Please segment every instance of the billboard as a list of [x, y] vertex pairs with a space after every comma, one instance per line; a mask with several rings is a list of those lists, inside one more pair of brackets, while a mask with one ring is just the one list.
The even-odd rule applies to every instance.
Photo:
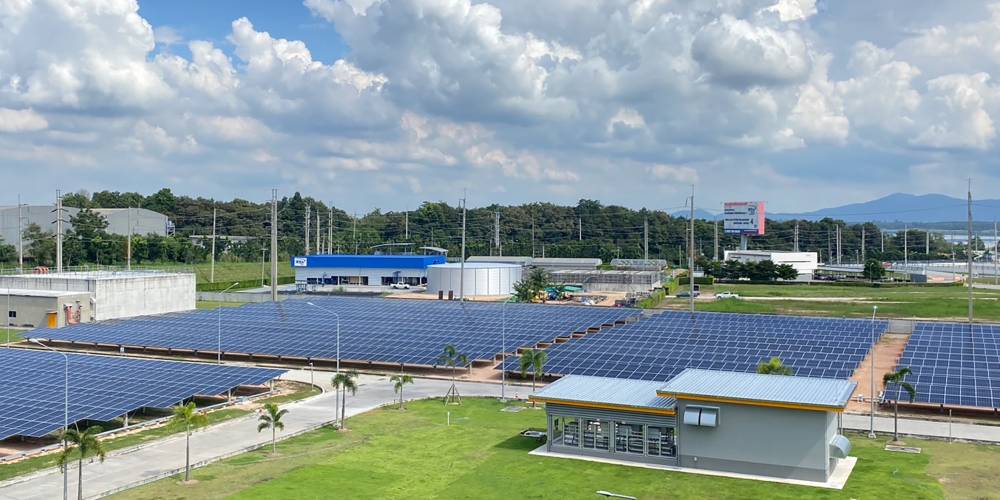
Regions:
[[747, 236], [751, 236], [755, 235], [760, 236], [765, 234], [765, 211], [764, 202], [760, 201], [755, 201], [751, 202], [726, 202], [724, 205], [724, 232], [727, 234], [737, 234]]

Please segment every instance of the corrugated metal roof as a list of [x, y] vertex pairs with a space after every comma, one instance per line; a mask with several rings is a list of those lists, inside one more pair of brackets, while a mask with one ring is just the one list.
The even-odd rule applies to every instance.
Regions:
[[540, 399], [585, 403], [592, 403], [626, 407], [660, 409], [670, 410], [674, 408], [675, 402], [672, 398], [661, 397], [656, 394], [658, 388], [662, 386], [663, 382], [635, 380], [577, 375], [567, 375], [548, 385], [536, 393], [533, 397]]
[[695, 397], [699, 396], [755, 402], [779, 403], [834, 408], [844, 408], [856, 385], [855, 381], [806, 377], [774, 375], [697, 369], [688, 368], [660, 387], [658, 393], [664, 394]]

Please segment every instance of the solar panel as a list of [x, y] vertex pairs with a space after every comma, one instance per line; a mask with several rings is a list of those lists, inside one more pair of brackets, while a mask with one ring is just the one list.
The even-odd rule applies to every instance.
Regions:
[[[759, 363], [776, 356], [797, 375], [827, 378], [849, 378], [868, 352], [874, 339], [878, 339], [887, 328], [887, 321], [718, 313], [695, 313], [669, 311], [637, 322], [549, 348], [545, 369], [547, 373], [562, 375], [573, 374], [666, 381], [687, 367], [744, 372], [754, 372]], [[518, 371], [518, 360], [510, 358], [502, 369]]]
[[219, 332], [221, 328], [221, 352], [231, 353], [335, 360], [337, 317], [340, 324], [340, 352], [342, 361], [437, 366], [444, 345], [452, 344], [472, 360], [491, 360], [505, 348], [509, 352], [591, 329], [625, 322], [637, 317], [639, 313], [633, 309], [531, 304], [464, 303], [449, 301], [336, 297], [313, 299], [314, 307], [302, 300], [250, 304], [237, 308], [222, 308], [220, 321], [218, 310], [205, 310], [78, 325], [60, 329], [32, 331], [30, 337], [86, 343], [193, 350], [214, 353], [220, 350]]
[[[77, 354], [67, 354], [69, 383], [69, 423], [85, 420], [106, 421], [141, 408], [166, 408], [196, 395], [219, 395], [241, 385], [261, 385], [281, 375], [281, 370]], [[63, 427], [65, 398], [65, 361], [62, 355], [56, 352], [21, 349], [0, 349], [0, 365], [5, 369], [5, 384], [0, 396], [0, 440], [15, 436], [42, 437]]]
[[[917, 323], [897, 366], [901, 368], [908, 367], [913, 372], [904, 379], [916, 388], [915, 402], [954, 406], [978, 407], [993, 409], [1000, 407], [1000, 325], [991, 325], [951, 323]], [[909, 401], [909, 395], [897, 384], [889, 384], [883, 394], [885, 400]]]

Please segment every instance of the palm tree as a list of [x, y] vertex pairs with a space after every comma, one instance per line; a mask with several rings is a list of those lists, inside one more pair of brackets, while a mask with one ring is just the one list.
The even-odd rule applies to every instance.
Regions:
[[190, 481], [190, 437], [193, 429], [207, 424], [207, 417], [198, 411], [194, 402], [188, 402], [187, 404], [179, 405], [173, 407], [173, 415], [171, 423], [176, 423], [184, 427], [186, 434], [186, 447], [185, 470], [184, 482]]
[[268, 429], [272, 429], [272, 454], [276, 454], [276, 431], [285, 429], [281, 418], [288, 413], [287, 409], [279, 409], [275, 403], [265, 403], [264, 407], [265, 413], [259, 415], [258, 432]]
[[340, 424], [340, 429], [346, 429], [345, 421], [346, 419], [346, 400], [347, 392], [349, 392], [353, 395], [355, 395], [358, 388], [357, 382], [355, 380], [358, 375], [357, 371], [353, 371], [337, 374], [333, 379], [333, 384], [335, 388], [344, 392], [343, 396], [340, 400], [341, 405]]
[[461, 400], [456, 383], [456, 367], [469, 365], [468, 357], [464, 353], [459, 353], [454, 345], [449, 344], [445, 346], [439, 362], [451, 368], [452, 379], [452, 383], [445, 397], [445, 404], [453, 402], [461, 405]]
[[[544, 364], [547, 359], [547, 354], [544, 350], [538, 349], [527, 349], [520, 355], [520, 372], [522, 377], [526, 376], [529, 369], [532, 373], [532, 391], [534, 394], [537, 377], [544, 374]], [[533, 408], [536, 403], [532, 402]]]
[[82, 475], [83, 461], [87, 456], [96, 455], [102, 463], [105, 459], [106, 451], [102, 441], [96, 436], [102, 432], [101, 426], [91, 426], [82, 431], [77, 428], [70, 428], [63, 431], [62, 440], [68, 444], [58, 457], [58, 465], [62, 468], [68, 467], [68, 462], [71, 452], [78, 450], [78, 499], [83, 500], [83, 479]]
[[884, 385], [894, 384], [898, 385], [896, 398], [893, 398], [894, 408], [894, 441], [898, 442], [898, 389], [901, 388], [907, 392], [911, 403], [915, 400], [916, 392], [914, 386], [904, 380], [907, 375], [913, 372], [905, 366], [898, 371], [884, 374], [883, 379]]
[[399, 409], [402, 410], [404, 409], [403, 403], [404, 399], [403, 394], [404, 385], [414, 383], [414, 380], [412, 376], [407, 374], [400, 374], [398, 375], [394, 375], [390, 378], [390, 382], [393, 382], [394, 386], [394, 392], [399, 393]]
[[793, 375], [793, 371], [791, 367], [785, 366], [779, 357], [772, 357], [769, 361], [760, 363], [757, 368], [757, 373], [761, 374], [784, 375], [789, 376]]

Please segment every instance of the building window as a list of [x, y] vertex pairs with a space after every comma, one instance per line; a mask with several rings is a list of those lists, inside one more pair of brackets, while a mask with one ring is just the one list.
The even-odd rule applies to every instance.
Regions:
[[640, 424], [634, 424], [622, 422], [616, 422], [615, 435], [615, 451], [622, 453], [644, 454], [644, 427]]
[[674, 427], [647, 426], [647, 453], [652, 456], [662, 456], [671, 457], [675, 456], [676, 448], [674, 437]]
[[312, 285], [320, 284], [319, 283], [319, 279], [317, 278], [307, 278], [307, 284]]
[[610, 431], [610, 423], [606, 421], [586, 419], [583, 429], [583, 448], [602, 450], [606, 451], [609, 449]]
[[16, 318], [17, 316], [16, 311], [12, 310], [9, 310], [8, 313], [8, 317], [11, 318]]
[[579, 419], [572, 417], [566, 417], [565, 421], [563, 437], [561, 444], [565, 446], [578, 447], [580, 446], [579, 439], [580, 424]]

